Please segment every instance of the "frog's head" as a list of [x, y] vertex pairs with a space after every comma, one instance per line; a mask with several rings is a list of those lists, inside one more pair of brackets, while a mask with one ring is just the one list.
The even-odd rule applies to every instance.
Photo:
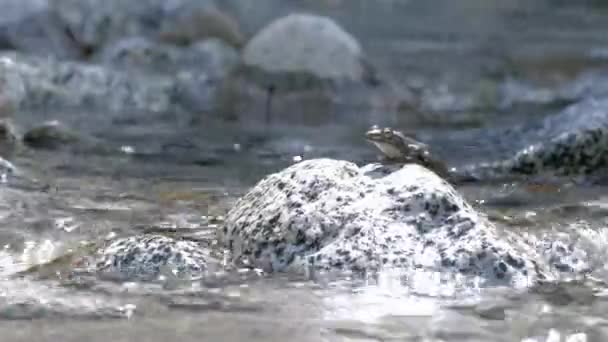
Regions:
[[426, 145], [411, 138], [406, 136], [401, 132], [388, 127], [381, 128], [374, 125], [365, 134], [367, 140], [375, 145], [384, 155], [390, 159], [402, 159], [410, 156], [413, 152], [417, 152], [426, 149]]

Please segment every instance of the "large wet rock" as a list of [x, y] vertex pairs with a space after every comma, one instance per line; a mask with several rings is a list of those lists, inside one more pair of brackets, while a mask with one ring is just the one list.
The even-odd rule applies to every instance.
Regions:
[[398, 268], [408, 275], [420, 271], [442, 272], [479, 277], [484, 284], [506, 283], [523, 287], [538, 279], [550, 278], [551, 274], [533, 244], [514, 234], [499, 230], [473, 209], [450, 185], [430, 171], [418, 165], [410, 164], [393, 172], [377, 165], [370, 165], [360, 168], [349, 162], [323, 159], [301, 162], [265, 178], [235, 204], [227, 216], [221, 239], [232, 254], [233, 261], [277, 272], [288, 271], [296, 272], [345, 270], [350, 271], [376, 271], [389, 268]]
[[[72, 62], [63, 62], [48, 58], [42, 58], [11, 53], [6, 53], [0, 56], [0, 73], [5, 87], [2, 91], [2, 96], [6, 97], [7, 107], [21, 109], [85, 107], [89, 110], [100, 109], [114, 113], [123, 113], [128, 110], [142, 112], [163, 113], [184, 110], [196, 111], [200, 108], [190, 108], [195, 102], [191, 97], [207, 99], [211, 96], [213, 86], [206, 73], [193, 71], [182, 75], [157, 75], [135, 74], [102, 66]], [[188, 87], [196, 86], [196, 92]]]

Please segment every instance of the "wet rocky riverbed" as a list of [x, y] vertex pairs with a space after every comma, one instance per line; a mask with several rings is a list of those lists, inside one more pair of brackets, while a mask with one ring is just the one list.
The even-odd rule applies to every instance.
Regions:
[[[344, 275], [274, 272], [284, 261], [270, 258], [272, 267], [237, 268], [228, 252], [239, 254], [256, 243], [243, 238], [243, 246], [229, 251], [218, 232], [228, 220], [232, 236], [240, 236], [234, 213], [244, 212], [243, 231], [255, 227], [255, 213], [281, 209], [283, 192], [297, 188], [304, 219], [321, 220], [311, 206], [335, 220], [349, 217], [358, 224], [386, 218], [364, 201], [342, 214], [328, 201], [352, 186], [339, 178], [316, 178], [331, 196], [320, 198], [303, 185], [277, 190], [266, 185], [283, 180], [282, 170], [321, 158], [350, 161], [360, 166], [376, 161], [377, 151], [362, 137], [371, 124], [392, 125], [426, 143], [452, 167], [509, 159], [530, 145], [550, 157], [552, 151], [581, 151], [579, 142], [590, 133], [593, 153], [608, 154], [602, 139], [608, 130], [608, 8], [597, 0], [576, 4], [550, 0], [503, 4], [497, 1], [274, 1], [181, 1], [4, 0], [0, 23], [0, 76], [1, 156], [15, 166], [0, 186], [0, 334], [5, 341], [149, 340], [308, 341], [601, 341], [608, 337], [606, 251], [608, 239], [605, 165], [599, 162], [583, 176], [458, 184], [453, 191], [416, 168], [402, 173], [421, 178], [421, 187], [457, 203], [477, 225], [470, 235], [489, 232], [491, 245], [519, 248], [524, 261], [536, 260], [534, 273], [556, 275], [522, 286], [463, 286], [458, 273], [391, 271]], [[203, 278], [181, 279], [165, 274], [151, 282], [98, 276], [83, 264], [100, 244], [143, 233], [194, 242], [213, 260]], [[532, 245], [510, 246], [505, 237], [550, 243], [544, 265]], [[354, 165], [327, 164], [327, 172], [358, 172]], [[242, 197], [277, 205], [257, 208], [238, 201]], [[449, 249], [440, 261], [458, 259], [459, 253]], [[368, 190], [383, 205], [392, 199]], [[262, 257], [277, 252], [263, 243]], [[570, 158], [567, 163], [583, 165], [583, 158]], [[290, 212], [273, 221], [294, 220]], [[270, 173], [276, 177], [261, 185], [257, 184]]]

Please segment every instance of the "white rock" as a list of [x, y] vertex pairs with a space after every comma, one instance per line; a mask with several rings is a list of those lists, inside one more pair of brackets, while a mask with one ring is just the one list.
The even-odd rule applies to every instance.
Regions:
[[374, 271], [394, 267], [413, 274], [421, 270], [473, 277], [485, 284], [505, 283], [517, 286], [528, 286], [536, 279], [552, 277], [537, 252], [527, 240], [508, 232], [501, 232], [473, 209], [449, 184], [425, 168], [412, 164], [393, 172], [377, 165], [371, 165], [361, 168], [350, 162], [325, 159], [315, 159], [301, 162], [265, 178], [235, 204], [227, 216], [226, 225], [220, 235], [221, 240], [232, 254], [232, 261], [242, 262], [271, 271], [294, 271], [298, 272], [343, 270], [354, 271]]
[[249, 41], [243, 52], [243, 59], [246, 66], [257, 68], [272, 73], [279, 73], [308, 74], [323, 80], [341, 81], [343, 80], [359, 82], [365, 78], [366, 69], [363, 61], [362, 50], [358, 41], [329, 18], [307, 14], [292, 14], [276, 20], [264, 28]]

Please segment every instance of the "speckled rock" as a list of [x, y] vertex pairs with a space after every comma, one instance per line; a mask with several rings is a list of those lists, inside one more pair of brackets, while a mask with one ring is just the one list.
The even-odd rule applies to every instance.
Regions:
[[372, 78], [373, 73], [366, 62], [359, 42], [329, 18], [310, 14], [291, 14], [272, 22], [253, 37], [244, 48], [242, 73], [266, 86], [271, 84], [280, 90], [305, 88], [320, 81], [343, 82], [358, 82], [363, 83]]
[[[204, 98], [212, 93], [212, 84], [208, 82], [188, 82], [192, 79], [203, 80], [209, 79], [205, 73], [189, 72], [190, 77], [185, 78], [179, 75], [152, 75], [140, 74], [136, 75], [98, 65], [72, 62], [61, 62], [57, 60], [6, 52], [0, 56], [0, 74], [5, 74], [7, 89], [3, 90], [12, 107], [21, 109], [85, 107], [90, 110], [100, 109], [114, 113], [123, 113], [128, 110], [144, 112], [161, 113], [184, 110], [179, 97], [193, 92], [186, 88], [191, 85], [197, 86], [197, 95]], [[195, 110], [198, 108], [188, 108], [188, 110]]]
[[342, 270], [355, 271], [373, 271], [394, 267], [410, 272], [421, 270], [435, 271], [479, 277], [484, 284], [506, 283], [518, 286], [525, 286], [540, 278], [551, 278], [551, 273], [533, 244], [511, 233], [500, 231], [469, 206], [448, 183], [421, 166], [410, 164], [394, 171], [375, 164], [360, 168], [349, 162], [326, 159], [317, 159], [301, 162], [275, 174], [269, 175], [238, 201], [228, 214], [220, 239], [231, 252], [233, 262], [248, 264], [271, 271], [293, 271], [297, 272]]
[[608, 117], [605, 112], [608, 108], [608, 99], [589, 99], [570, 106], [560, 113], [550, 116], [543, 120], [524, 124], [504, 130], [484, 132], [476, 138], [498, 151], [507, 146], [514, 151], [511, 157], [467, 166], [453, 171], [456, 177], [479, 180], [524, 175], [562, 176], [585, 177], [605, 168], [608, 164]]
[[191, 241], [182, 241], [159, 235], [140, 235], [115, 240], [99, 251], [96, 263], [96, 270], [98, 274], [127, 279], [134, 279], [151, 280], [167, 272], [171, 272], [177, 277], [194, 277], [201, 276], [207, 267], [207, 258], [198, 245]]

